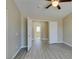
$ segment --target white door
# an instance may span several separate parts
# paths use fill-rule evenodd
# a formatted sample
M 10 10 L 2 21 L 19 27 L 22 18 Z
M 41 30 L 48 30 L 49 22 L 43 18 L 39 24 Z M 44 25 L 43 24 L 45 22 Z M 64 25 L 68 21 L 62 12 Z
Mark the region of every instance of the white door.
M 57 43 L 57 22 L 51 22 L 53 21 L 49 22 L 49 44 L 56 43 Z

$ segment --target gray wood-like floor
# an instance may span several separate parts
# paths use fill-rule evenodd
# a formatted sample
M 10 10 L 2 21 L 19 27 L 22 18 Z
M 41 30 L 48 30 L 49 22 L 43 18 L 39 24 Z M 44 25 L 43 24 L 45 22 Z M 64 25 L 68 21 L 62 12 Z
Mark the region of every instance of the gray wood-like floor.
M 72 59 L 72 48 L 62 43 L 58 43 L 50 45 L 49 46 L 48 41 L 44 41 L 36 40 L 34 42 L 33 40 L 33 45 L 30 51 L 28 52 L 27 53 L 24 49 L 21 53 L 21 54 L 18 55 L 16 59 Z

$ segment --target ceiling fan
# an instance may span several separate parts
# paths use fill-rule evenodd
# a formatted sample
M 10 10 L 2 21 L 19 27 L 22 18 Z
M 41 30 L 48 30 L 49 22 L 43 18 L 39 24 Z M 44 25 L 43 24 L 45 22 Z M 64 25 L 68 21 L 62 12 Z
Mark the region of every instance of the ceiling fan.
M 50 4 L 44 8 L 48 9 L 50 6 L 57 7 L 60 11 L 61 8 L 59 4 L 59 3 L 66 2 L 71 2 L 73 0 L 45 0 L 47 1 L 51 1 L 51 4 Z

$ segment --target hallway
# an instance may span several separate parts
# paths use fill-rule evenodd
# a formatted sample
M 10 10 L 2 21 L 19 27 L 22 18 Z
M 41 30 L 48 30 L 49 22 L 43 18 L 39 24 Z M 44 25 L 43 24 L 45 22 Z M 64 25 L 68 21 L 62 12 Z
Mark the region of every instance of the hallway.
M 73 59 L 71 58 L 72 56 L 72 1 L 70 1 L 70 2 L 61 4 L 61 8 L 59 11 L 57 8 L 51 7 L 49 9 L 45 9 L 45 7 L 50 3 L 43 0 L 35 0 L 37 1 L 33 0 L 7 0 L 6 3 L 6 59 Z M 37 40 L 37 38 L 40 39 L 42 40 Z M 46 40 L 50 39 L 49 40 L 49 41 Z M 68 45 L 65 45 L 66 44 Z
M 44 40 L 40 41 L 42 40 L 34 40 L 33 43 L 33 45 L 31 49 L 29 49 L 31 50 L 27 52 L 24 50 L 22 51 L 20 55 L 18 55 L 16 59 L 72 59 L 72 51 L 71 47 L 68 46 L 62 43 L 58 43 L 50 45 L 49 46 L 48 41 Z

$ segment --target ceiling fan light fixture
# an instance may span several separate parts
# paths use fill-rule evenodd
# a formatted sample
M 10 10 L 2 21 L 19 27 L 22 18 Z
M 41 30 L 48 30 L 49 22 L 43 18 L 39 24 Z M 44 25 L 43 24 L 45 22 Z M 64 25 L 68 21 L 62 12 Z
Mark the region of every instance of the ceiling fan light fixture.
M 52 5 L 55 7 L 57 7 L 59 3 L 60 2 L 56 0 L 54 1 L 52 0 Z

